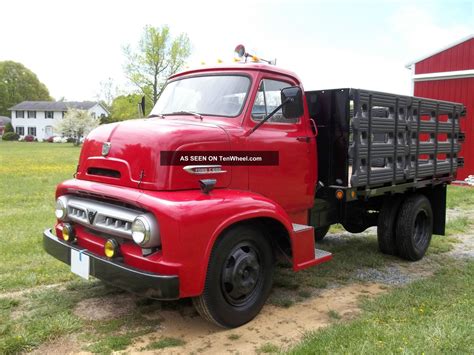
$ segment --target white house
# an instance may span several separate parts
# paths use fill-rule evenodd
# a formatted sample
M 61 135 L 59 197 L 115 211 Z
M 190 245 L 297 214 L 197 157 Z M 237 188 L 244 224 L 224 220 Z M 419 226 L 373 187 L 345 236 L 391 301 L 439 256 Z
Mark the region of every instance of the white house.
M 47 139 L 55 134 L 54 128 L 62 119 L 69 108 L 87 110 L 94 117 L 106 117 L 110 114 L 107 109 L 97 102 L 88 101 L 80 102 L 28 101 L 24 101 L 10 108 L 12 121 L 15 132 L 21 136 L 29 135 L 33 135 L 40 141 Z

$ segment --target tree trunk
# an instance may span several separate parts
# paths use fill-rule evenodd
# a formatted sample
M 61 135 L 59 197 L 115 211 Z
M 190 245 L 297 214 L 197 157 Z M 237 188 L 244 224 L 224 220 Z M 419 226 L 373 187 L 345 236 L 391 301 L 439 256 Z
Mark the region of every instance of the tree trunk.
M 157 101 L 158 97 L 157 79 L 157 75 L 156 74 L 154 78 L 153 89 L 153 105 L 155 105 Z

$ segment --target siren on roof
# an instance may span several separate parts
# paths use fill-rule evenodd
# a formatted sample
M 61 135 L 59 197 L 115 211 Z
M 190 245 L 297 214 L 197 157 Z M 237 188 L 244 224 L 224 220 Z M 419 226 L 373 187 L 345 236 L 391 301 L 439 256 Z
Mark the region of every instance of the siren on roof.
M 234 61 L 241 61 L 244 57 L 244 64 L 245 62 L 246 64 L 249 59 L 253 62 L 257 63 L 262 62 L 264 62 L 271 65 L 276 65 L 276 58 L 273 60 L 268 60 L 261 58 L 258 57 L 249 53 L 245 51 L 245 46 L 241 44 L 240 44 L 235 47 L 234 51 L 237 56 L 236 60 Z

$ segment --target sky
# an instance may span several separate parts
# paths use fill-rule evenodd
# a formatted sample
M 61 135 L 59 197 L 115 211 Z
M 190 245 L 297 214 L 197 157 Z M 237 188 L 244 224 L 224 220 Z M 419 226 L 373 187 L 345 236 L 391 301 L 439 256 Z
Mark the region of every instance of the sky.
M 122 93 L 134 91 L 133 86 L 127 82 L 123 72 L 124 59 L 122 47 L 129 44 L 133 47 L 139 40 L 145 25 L 159 26 L 167 24 L 175 35 L 184 32 L 188 34 L 192 45 L 192 54 L 186 64 L 192 68 L 204 61 L 208 65 L 217 64 L 218 58 L 231 64 L 236 44 L 244 44 L 248 52 L 269 59 L 277 58 L 277 66 L 294 71 L 302 80 L 306 90 L 353 87 L 411 95 L 411 72 L 405 68 L 406 64 L 471 34 L 474 33 L 474 0 L 428 1 L 325 1 L 271 0 L 200 1 L 119 0 L 43 1 L 3 0 L 0 10 L 3 15 L 0 24 L 0 59 L 20 62 L 33 71 L 48 88 L 55 99 L 64 98 L 71 101 L 94 100 L 101 91 L 101 83 L 111 77 Z

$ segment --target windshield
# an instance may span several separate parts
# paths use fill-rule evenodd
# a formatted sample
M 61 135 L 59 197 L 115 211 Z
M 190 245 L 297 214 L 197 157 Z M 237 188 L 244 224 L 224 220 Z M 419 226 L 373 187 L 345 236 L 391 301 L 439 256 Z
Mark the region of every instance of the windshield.
M 152 111 L 150 115 L 160 115 L 181 114 L 185 112 L 197 113 L 203 115 L 210 115 L 232 117 L 237 116 L 241 111 L 245 101 L 250 85 L 250 80 L 247 76 L 231 75 L 214 75 L 210 76 L 203 76 L 180 79 L 168 83 Z

